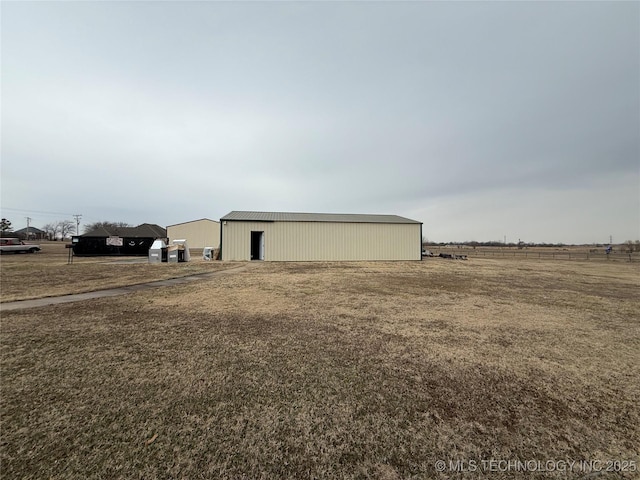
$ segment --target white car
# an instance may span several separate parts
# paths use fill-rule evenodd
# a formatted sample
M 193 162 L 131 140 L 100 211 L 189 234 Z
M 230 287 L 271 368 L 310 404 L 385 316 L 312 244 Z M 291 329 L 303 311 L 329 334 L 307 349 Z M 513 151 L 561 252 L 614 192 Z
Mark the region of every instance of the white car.
M 41 246 L 33 244 L 28 244 L 24 242 L 17 238 L 0 238 L 0 253 L 35 253 L 41 251 Z

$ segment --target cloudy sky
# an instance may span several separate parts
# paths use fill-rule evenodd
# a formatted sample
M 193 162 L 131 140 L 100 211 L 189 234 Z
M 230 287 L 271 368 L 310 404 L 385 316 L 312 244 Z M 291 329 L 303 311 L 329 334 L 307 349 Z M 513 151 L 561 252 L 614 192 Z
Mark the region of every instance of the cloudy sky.
M 491 240 L 584 243 L 640 239 L 640 3 L 636 2 L 114 2 L 1 2 L 1 210 L 17 229 L 25 226 L 28 215 L 34 227 L 82 213 L 82 223 L 104 220 L 168 225 L 201 218 L 217 219 L 232 210 L 396 214 L 424 222 L 424 235 L 433 241 Z

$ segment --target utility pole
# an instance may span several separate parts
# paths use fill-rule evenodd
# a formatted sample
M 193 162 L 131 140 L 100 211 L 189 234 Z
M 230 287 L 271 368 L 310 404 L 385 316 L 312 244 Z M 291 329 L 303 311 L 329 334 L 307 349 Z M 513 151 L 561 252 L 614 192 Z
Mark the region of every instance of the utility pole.
M 26 217 L 27 222 L 27 226 L 26 237 L 27 241 L 29 240 L 30 236 L 30 221 L 33 219 L 30 217 Z
M 79 235 L 79 227 L 80 219 L 82 218 L 82 214 L 74 214 L 73 216 L 76 220 L 76 235 Z

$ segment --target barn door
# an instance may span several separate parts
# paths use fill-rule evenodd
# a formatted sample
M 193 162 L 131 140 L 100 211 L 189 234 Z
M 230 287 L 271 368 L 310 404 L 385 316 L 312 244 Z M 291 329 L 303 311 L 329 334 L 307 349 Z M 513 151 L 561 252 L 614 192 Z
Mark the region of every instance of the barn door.
M 250 256 L 251 260 L 264 260 L 264 231 L 251 231 L 251 254 Z

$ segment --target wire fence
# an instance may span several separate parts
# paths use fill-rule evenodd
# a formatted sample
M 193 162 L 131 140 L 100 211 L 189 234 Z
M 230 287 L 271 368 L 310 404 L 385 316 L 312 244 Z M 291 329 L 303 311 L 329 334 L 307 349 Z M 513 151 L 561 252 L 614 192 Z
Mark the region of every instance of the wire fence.
M 607 254 L 604 250 L 593 251 L 587 250 L 558 250 L 550 251 L 519 249 L 503 249 L 497 248 L 493 249 L 444 247 L 446 248 L 433 248 L 428 250 L 437 257 L 441 253 L 457 256 L 461 256 L 465 255 L 470 258 L 488 258 L 558 260 L 571 260 L 592 261 L 615 262 L 640 263 L 640 252 L 612 252 Z

